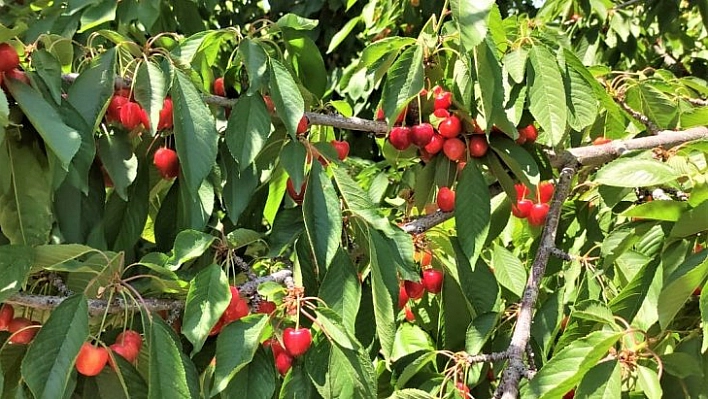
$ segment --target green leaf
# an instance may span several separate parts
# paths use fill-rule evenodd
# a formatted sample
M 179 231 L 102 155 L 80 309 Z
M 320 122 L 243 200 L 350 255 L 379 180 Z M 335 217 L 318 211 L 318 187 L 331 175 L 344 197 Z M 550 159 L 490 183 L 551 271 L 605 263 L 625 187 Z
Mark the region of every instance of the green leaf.
M 618 316 L 631 323 L 639 310 L 648 292 L 659 265 L 659 260 L 655 259 L 640 269 L 633 278 L 622 290 L 619 294 L 610 301 L 609 306 L 614 315 Z
M 323 97 L 327 88 L 327 72 L 319 49 L 316 43 L 310 38 L 306 32 L 285 28 L 283 32 L 284 43 L 289 54 L 289 58 L 296 72 L 300 82 L 313 94 L 318 98 Z
M 320 286 L 319 293 L 319 297 L 328 305 L 330 309 L 338 314 L 347 331 L 354 331 L 361 298 L 361 286 L 357 274 L 357 270 L 346 252 L 340 248 L 332 262 L 332 267 L 328 268 Z
M 418 352 L 424 352 L 428 353 L 436 350 L 435 346 L 430 336 L 418 326 L 408 323 L 401 323 L 396 332 L 395 341 L 391 358 L 394 362 L 399 359 Z
M 192 397 L 190 392 L 188 380 L 188 373 L 183 362 L 180 349 L 174 339 L 169 326 L 157 316 L 153 316 L 153 320 L 149 327 L 148 342 L 149 359 L 148 363 L 149 374 L 148 399 L 188 398 Z
M 455 199 L 455 217 L 458 236 L 461 246 L 471 265 L 475 264 L 488 234 L 491 211 L 489 193 L 486 181 L 475 162 L 469 162 L 464 169 L 458 182 Z
M 132 145 L 128 133 L 123 131 L 118 131 L 111 134 L 104 134 L 98 140 L 98 152 L 103 166 L 113 182 L 115 191 L 123 201 L 128 201 L 128 194 L 127 189 L 133 183 L 137 177 L 138 171 L 138 160 L 133 151 Z
M 643 82 L 629 88 L 626 93 L 626 101 L 628 105 L 637 111 L 646 116 L 660 127 L 669 127 L 673 125 L 677 114 L 677 106 L 668 95 L 664 93 L 649 83 Z
M 397 390 L 390 396 L 386 399 L 432 399 L 436 397 L 425 391 L 417 389 L 400 389 L 402 390 Z
M 172 271 L 177 270 L 183 264 L 197 258 L 207 251 L 217 238 L 209 234 L 193 230 L 185 230 L 179 232 L 175 240 L 173 254 L 169 258 L 165 266 Z
M 256 158 L 265 145 L 271 130 L 270 116 L 263 100 L 259 94 L 251 96 L 243 96 L 238 99 L 230 115 L 225 133 L 225 140 L 229 150 L 234 159 L 239 163 L 240 171 L 244 171 Z
M 362 19 L 361 15 L 351 19 L 333 36 L 327 49 L 326 53 L 329 54 L 337 48 L 349 35 L 356 26 Z
M 498 155 L 520 181 L 529 187 L 535 187 L 540 181 L 540 173 L 539 168 L 534 158 L 530 155 L 526 149 L 507 138 L 498 136 L 492 136 L 490 142 L 491 147 Z
M 259 314 L 250 316 L 233 322 L 224 327 L 217 339 L 216 356 L 216 367 L 214 375 L 214 385 L 212 389 L 212 395 L 222 391 L 227 387 L 228 383 L 233 377 L 237 373 L 250 362 L 251 362 L 259 345 L 261 337 L 268 323 L 268 317 Z
M 520 47 L 504 55 L 503 60 L 503 64 L 509 75 L 515 83 L 522 83 L 524 79 L 526 69 L 526 65 L 528 57 L 528 49 Z
M 495 244 L 492 254 L 492 259 L 491 264 L 495 271 L 495 275 L 500 285 L 506 288 L 521 299 L 526 283 L 527 275 L 526 270 L 519 259 L 512 253 L 501 245 Z
M 299 363 L 295 362 L 292 367 L 290 372 L 285 377 L 278 398 L 281 399 L 297 399 L 314 398 L 316 394 L 315 390 L 310 379 L 305 372 L 305 368 Z
M 594 122 L 597 117 L 598 111 L 598 102 L 593 93 L 593 87 L 585 79 L 583 73 L 579 72 L 580 69 L 585 69 L 585 67 L 570 50 L 564 49 L 562 54 L 565 62 L 564 79 L 566 94 L 566 99 L 568 111 L 568 122 L 571 128 L 577 131 L 580 131 Z
M 364 234 L 368 233 L 371 269 L 374 311 L 376 323 L 376 332 L 381 343 L 381 351 L 386 359 L 390 358 L 393 349 L 396 327 L 395 318 L 396 312 L 394 306 L 397 306 L 398 294 L 398 279 L 395 268 L 391 267 L 394 263 L 395 258 L 385 240 L 377 230 L 368 229 Z
M 566 97 L 562 77 L 554 56 L 547 48 L 541 45 L 532 46 L 529 52 L 529 65 L 527 69 L 527 83 L 529 87 L 529 109 L 536 120 L 548 136 L 549 144 L 553 146 L 559 145 L 565 136 L 567 118 Z
M 498 314 L 493 312 L 488 312 L 476 316 L 467 329 L 465 343 L 465 351 L 471 354 L 480 352 L 493 333 L 497 322 L 498 322 Z
M 211 113 L 202 100 L 200 95 L 188 77 L 181 72 L 177 70 L 171 91 L 174 108 L 174 136 L 180 163 L 180 177 L 184 179 L 184 183 L 192 195 L 196 195 L 206 177 L 211 172 L 216 160 L 218 136 Z
M 509 121 L 504 108 L 504 93 L 502 81 L 502 68 L 489 40 L 486 40 L 474 48 L 476 74 L 478 79 L 479 88 L 478 95 L 481 99 L 481 106 L 486 124 L 485 128 L 488 132 L 493 125 L 515 138 L 518 136 L 518 132 L 514 124 Z
M 658 200 L 644 203 L 633 207 L 623 212 L 622 216 L 646 219 L 668 221 L 678 221 L 682 214 L 689 209 L 688 204 L 684 202 L 671 200 Z
M 446 269 L 457 282 L 462 289 L 465 296 L 478 314 L 486 313 L 492 310 L 498 298 L 500 289 L 494 275 L 486 264 L 479 258 L 474 267 L 471 265 L 467 256 L 463 251 L 458 237 L 451 237 L 451 241 L 455 256 L 455 262 L 450 265 L 446 264 Z
M 55 56 L 46 50 L 42 49 L 33 51 L 32 56 L 32 63 L 36 70 L 37 74 L 44 85 L 38 84 L 39 87 L 44 86 L 39 90 L 44 90 L 46 87 L 46 92 L 50 95 L 51 99 L 57 104 L 61 104 L 61 65 Z
M 597 364 L 599 360 L 606 356 L 609 349 L 621 337 L 622 333 L 607 331 L 595 331 L 585 337 L 575 341 L 555 354 L 539 371 L 529 383 L 521 386 L 521 398 L 534 398 L 541 399 L 562 397 L 567 392 L 578 384 L 586 373 Z
M 376 398 L 376 374 L 372 363 L 365 351 L 355 351 L 339 347 L 324 339 L 318 339 L 308 352 L 305 366 L 311 380 L 321 395 L 326 398 Z
M 682 379 L 692 376 L 696 376 L 700 378 L 704 376 L 702 363 L 699 357 L 693 356 L 687 353 L 678 351 L 680 352 L 667 353 L 661 356 L 661 359 L 665 372 Z
M 407 365 L 403 371 L 398 377 L 396 381 L 396 387 L 400 389 L 401 388 L 405 387 L 408 381 L 424 368 L 430 364 L 434 364 L 437 354 L 436 352 L 427 352 L 422 354 L 414 360 Z
M 486 35 L 487 29 L 487 21 L 490 10 L 495 3 L 493 0 L 470 1 L 460 0 L 451 0 L 450 5 L 451 11 L 461 37 L 461 41 L 463 46 L 466 50 L 470 51 L 483 41 Z
M 269 59 L 269 75 L 270 91 L 271 97 L 276 107 L 276 112 L 283 122 L 290 136 L 294 138 L 305 108 L 304 101 L 296 83 L 289 71 L 280 61 L 273 59 Z
M 226 182 L 223 188 L 222 195 L 225 206 L 229 219 L 236 225 L 241 215 L 247 207 L 260 182 L 255 163 L 253 163 L 244 170 L 239 172 L 239 167 L 230 155 L 226 154 L 226 150 L 222 150 L 222 155 L 221 160 L 225 163 L 226 167 L 222 170 L 226 176 Z
M 161 111 L 168 91 L 168 87 L 165 75 L 160 67 L 154 63 L 149 61 L 145 61 L 140 63 L 137 69 L 135 78 L 134 93 L 135 98 L 145 110 L 149 117 L 150 125 L 149 129 L 153 136 L 156 133 Z
M 110 248 L 118 250 L 129 250 L 140 238 L 145 226 L 149 211 L 149 197 L 150 193 L 149 176 L 146 163 L 139 163 L 136 179 L 128 189 L 127 194 L 128 200 L 124 200 L 115 192 L 109 195 L 106 205 L 104 219 L 106 240 Z
M 660 380 L 657 372 L 643 365 L 637 365 L 637 387 L 645 394 L 648 399 L 660 399 L 664 397 Z
M 671 237 L 686 237 L 708 230 L 708 218 L 703 217 L 708 211 L 708 201 L 706 201 L 696 207 L 682 214 L 671 231 Z
M 1 147 L 0 151 L 6 152 L 9 163 L 2 166 L 8 168 L 12 181 L 11 189 L 0 196 L 0 228 L 11 244 L 37 245 L 47 243 L 53 223 L 52 208 L 52 193 L 49 172 L 42 155 L 28 146 L 21 146 L 13 140 L 7 139 Z
M 662 329 L 668 328 L 676 315 L 684 306 L 686 301 L 692 294 L 696 287 L 705 281 L 708 276 L 708 256 L 699 253 L 686 259 L 683 264 L 678 267 L 676 272 L 666 279 L 658 300 L 658 307 L 659 323 Z
M 598 172 L 595 179 L 596 183 L 610 186 L 621 187 L 642 187 L 658 185 L 676 180 L 681 175 L 669 166 L 659 161 L 650 159 L 619 158 L 602 167 Z
M 396 118 L 403 110 L 407 105 L 409 101 L 419 95 L 424 86 L 423 53 L 423 48 L 419 45 L 413 45 L 408 48 L 401 54 L 388 71 L 386 82 L 385 82 L 382 95 L 384 113 L 388 120 L 389 125 L 393 124 Z
M 288 13 L 280 18 L 275 24 L 280 28 L 289 28 L 297 30 L 313 30 L 319 25 L 319 21 L 315 19 L 309 19 L 298 15 L 293 13 Z
M 579 399 L 593 399 L 616 398 L 621 397 L 622 386 L 621 381 L 621 368 L 618 360 L 611 360 L 602 362 L 591 368 L 583 378 L 575 392 L 575 397 Z
M 328 268 L 340 245 L 342 229 L 342 216 L 337 195 L 330 179 L 319 162 L 313 162 L 302 206 L 306 231 L 312 246 L 312 251 L 319 270 L 323 271 Z
M 253 360 L 244 367 L 236 374 L 222 393 L 222 396 L 228 398 L 272 399 L 276 388 L 276 378 L 273 369 L 272 362 L 268 359 L 273 356 L 261 348 L 257 350 Z
M 25 285 L 30 272 L 30 269 L 35 259 L 33 248 L 28 246 L 16 245 L 4 245 L 0 247 L 0 302 L 4 302 L 8 298 L 21 290 Z
M 66 299 L 52 311 L 48 320 L 42 325 L 29 348 L 21 366 L 22 377 L 36 398 L 56 398 L 64 395 L 74 368 L 74 363 L 81 347 L 88 337 L 88 306 L 86 297 L 82 294 L 76 294 Z
M 93 4 L 81 12 L 80 17 L 80 28 L 77 33 L 83 33 L 102 24 L 116 20 L 116 15 L 117 3 L 111 2 L 99 2 Z
M 263 87 L 267 80 L 268 66 L 268 55 L 259 43 L 249 38 L 244 38 L 239 44 L 238 51 L 244 62 L 244 66 L 248 74 L 249 84 L 247 94 L 252 95 L 256 94 Z
M 48 148 L 55 154 L 61 165 L 62 169 L 67 170 L 71 161 L 78 151 L 81 144 L 81 136 L 78 131 L 64 123 L 59 113 L 36 91 L 32 87 L 8 78 L 4 83 L 26 117 L 41 136 Z
M 201 270 L 190 282 L 189 289 L 186 298 L 182 329 L 182 333 L 193 345 L 192 355 L 200 351 L 211 330 L 226 309 L 231 299 L 227 277 L 219 265 L 213 264 Z
M 88 125 L 96 128 L 100 122 L 103 111 L 114 92 L 116 55 L 116 48 L 111 48 L 103 53 L 92 65 L 89 69 L 83 71 L 71 85 L 68 90 L 67 100 L 77 111 Z
M 708 350 L 708 294 L 704 295 L 703 292 L 708 292 L 708 281 L 706 281 L 701 290 L 701 294 L 699 300 L 699 306 L 701 317 L 703 336 L 701 348 L 701 352 L 704 353 Z
M 390 54 L 397 53 L 404 47 L 412 45 L 416 43 L 415 39 L 406 37 L 394 36 L 392 37 L 388 37 L 373 43 L 365 48 L 362 53 L 361 59 L 361 63 L 368 68 L 372 67 L 377 61 Z

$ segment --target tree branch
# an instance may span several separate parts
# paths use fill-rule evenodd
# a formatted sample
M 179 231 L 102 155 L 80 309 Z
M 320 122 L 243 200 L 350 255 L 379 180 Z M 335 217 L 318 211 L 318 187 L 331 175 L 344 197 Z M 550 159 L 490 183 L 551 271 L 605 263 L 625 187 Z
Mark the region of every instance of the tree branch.
M 444 212 L 439 210 L 433 213 L 423 216 L 405 224 L 401 227 L 406 233 L 413 234 L 420 234 L 445 221 L 450 219 L 454 216 L 454 212 Z
M 635 119 L 647 127 L 648 131 L 652 134 L 656 134 L 660 129 L 655 123 L 651 121 L 648 117 L 633 109 L 624 101 L 624 99 L 615 98 L 615 102 L 616 102 L 627 112 Z

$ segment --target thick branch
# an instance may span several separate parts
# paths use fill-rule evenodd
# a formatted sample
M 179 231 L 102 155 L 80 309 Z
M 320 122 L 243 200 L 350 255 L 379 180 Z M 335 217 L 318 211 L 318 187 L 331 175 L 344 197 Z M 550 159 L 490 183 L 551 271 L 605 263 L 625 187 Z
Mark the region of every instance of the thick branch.
M 545 271 L 547 263 L 555 246 L 557 232 L 562 206 L 570 191 L 572 179 L 576 171 L 574 167 L 564 167 L 561 171 L 541 238 L 541 242 L 532 266 L 532 269 L 525 288 L 516 323 L 508 351 L 509 355 L 509 364 L 503 375 L 503 380 L 495 393 L 495 398 L 512 399 L 518 397 L 518 388 L 520 380 L 528 369 L 524 362 L 524 356 L 529 340 L 534 307 L 537 299 L 540 283 Z
M 430 229 L 435 226 L 444 222 L 450 219 L 454 216 L 454 212 L 444 212 L 439 210 L 431 214 L 423 216 L 413 221 L 407 223 L 402 226 L 402 228 L 406 233 L 413 234 L 420 234 Z
M 578 164 L 584 166 L 596 166 L 610 161 L 631 150 L 646 150 L 658 147 L 669 148 L 695 140 L 708 139 L 708 126 L 690 128 L 683 131 L 675 131 L 667 130 L 658 132 L 658 135 L 626 140 L 615 140 L 606 144 L 594 146 L 595 145 L 574 148 L 550 155 L 552 165 L 557 168 L 561 168 L 566 165 Z

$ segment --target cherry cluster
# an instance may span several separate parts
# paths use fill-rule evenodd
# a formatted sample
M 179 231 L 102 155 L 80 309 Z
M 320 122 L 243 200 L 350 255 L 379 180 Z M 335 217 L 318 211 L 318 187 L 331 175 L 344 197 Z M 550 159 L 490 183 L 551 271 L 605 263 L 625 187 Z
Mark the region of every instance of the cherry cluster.
M 0 309 L 0 331 L 7 331 L 12 334 L 7 341 L 11 344 L 29 344 L 33 339 L 40 327 L 40 323 L 24 317 L 14 317 L 14 308 L 4 303 Z
M 409 300 L 417 300 L 422 298 L 426 291 L 434 295 L 439 294 L 442 290 L 442 286 L 444 278 L 444 274 L 442 270 L 436 269 L 431 266 L 432 258 L 432 253 L 428 250 L 424 250 L 415 253 L 416 261 L 421 263 L 422 269 L 420 282 L 408 280 L 403 280 L 399 287 L 399 297 L 398 304 L 400 309 L 404 309 L 406 319 L 410 322 L 415 322 L 415 317 L 409 305 Z
M 283 330 L 282 337 L 282 344 L 277 338 L 273 337 L 263 342 L 263 346 L 271 349 L 274 358 L 276 369 L 284 377 L 291 368 L 294 359 L 303 355 L 308 351 L 312 343 L 312 334 L 310 329 L 306 328 L 297 328 L 289 327 Z
M 116 337 L 115 343 L 110 345 L 108 349 L 102 345 L 95 345 L 89 342 L 85 342 L 82 346 L 77 357 L 75 365 L 78 372 L 83 375 L 89 377 L 98 375 L 108 363 L 115 371 L 116 366 L 113 360 L 110 356 L 110 352 L 119 355 L 129 362 L 134 364 L 142 347 L 143 339 L 139 332 L 132 330 L 125 330 Z
M 527 219 L 530 225 L 535 226 L 540 226 L 544 224 L 547 215 L 550 207 L 548 202 L 552 199 L 554 191 L 554 184 L 551 182 L 541 182 L 536 189 L 536 196 L 535 201 L 527 198 L 531 193 L 530 189 L 522 183 L 515 184 L 515 189 L 517 196 L 516 204 L 512 205 L 512 214 L 518 218 Z
M 223 328 L 225 326 L 232 322 L 240 319 L 248 315 L 250 311 L 248 303 L 245 299 L 241 298 L 238 288 L 234 286 L 230 286 L 231 300 L 217 322 L 211 330 L 209 335 L 212 336 L 219 334 Z

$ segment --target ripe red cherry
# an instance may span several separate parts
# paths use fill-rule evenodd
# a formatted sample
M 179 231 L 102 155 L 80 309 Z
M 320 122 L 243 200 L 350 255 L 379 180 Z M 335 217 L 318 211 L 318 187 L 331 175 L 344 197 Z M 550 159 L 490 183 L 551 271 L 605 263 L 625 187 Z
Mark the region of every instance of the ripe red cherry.
M 464 142 L 458 138 L 451 138 L 446 140 L 443 146 L 443 152 L 450 160 L 455 161 L 462 161 L 465 159 L 466 147 Z
M 173 125 L 173 103 L 170 97 L 164 99 L 163 103 L 163 107 L 159 114 L 159 121 L 157 127 L 158 130 L 172 129 Z
M 398 115 L 394 124 L 401 124 L 403 121 L 406 115 L 407 111 L 407 107 L 405 107 L 402 112 Z M 384 121 L 385 120 L 385 116 L 384 112 L 382 108 L 378 108 L 376 112 L 376 120 L 380 121 Z
M 464 382 L 460 381 L 459 380 L 456 384 L 456 388 L 461 396 L 466 399 L 471 397 L 469 388 Z
M 10 71 L 18 67 L 20 62 L 19 57 L 17 53 L 14 48 L 10 44 L 6 43 L 0 43 L 0 73 Z
M 462 129 L 462 125 L 460 120 L 456 115 L 451 115 L 443 120 L 439 125 L 438 130 L 440 134 L 447 138 L 455 138 L 461 133 Z
M 601 145 L 606 144 L 611 142 L 612 140 L 606 137 L 600 136 L 601 137 L 597 137 L 592 143 L 594 145 Z
M 299 357 L 307 352 L 312 342 L 312 338 L 311 331 L 306 328 L 297 329 L 289 327 L 283 331 L 283 344 L 286 351 L 293 357 Z
M 402 283 L 399 287 L 399 295 L 398 304 L 400 309 L 402 309 L 407 303 L 409 299 L 409 297 L 405 287 Z
M 9 343 L 16 344 L 27 344 L 32 341 L 38 330 L 39 329 L 34 327 L 30 328 L 27 327 L 39 325 L 39 323 L 31 321 L 29 319 L 22 317 L 18 318 L 15 318 L 11 320 L 8 326 L 8 331 L 12 334 L 9 340 Z
M 421 123 L 420 125 L 414 125 L 411 129 L 411 142 L 419 147 L 425 147 L 432 139 L 434 135 L 434 130 L 432 126 L 428 123 Z
M 432 260 L 432 253 L 428 250 L 423 250 L 425 251 L 420 251 L 416 252 L 414 256 L 414 260 L 421 263 L 421 266 L 425 267 L 430 265 Z
M 563 397 L 562 399 L 574 399 L 575 391 L 575 389 L 572 389 L 566 393 Z
M 120 109 L 120 121 L 123 126 L 128 130 L 132 130 L 139 126 L 143 121 L 143 111 L 139 104 L 132 102 L 126 102 Z
M 344 161 L 342 160 L 346 159 L 350 150 L 350 146 L 348 142 L 346 141 L 342 141 L 332 140 L 331 143 L 334 147 L 337 152 L 338 155 L 338 159 Z
M 520 218 L 524 218 L 528 217 L 530 213 L 533 206 L 533 202 L 528 199 L 522 199 L 518 200 L 516 204 L 512 206 L 512 212 L 516 217 Z
M 277 307 L 275 303 L 271 301 L 270 301 L 265 300 L 260 302 L 258 306 L 256 311 L 257 313 L 266 314 L 271 314 L 275 311 Z
M 306 181 L 304 181 L 298 193 L 295 189 L 291 178 L 288 178 L 287 183 L 287 191 L 290 196 L 293 200 L 293 201 L 299 205 L 301 205 L 303 201 L 306 187 Z
M 416 300 L 422 298 L 425 291 L 425 288 L 422 283 L 406 280 L 404 283 L 404 288 L 409 299 Z
M 415 322 L 415 315 L 414 315 L 410 306 L 406 305 L 404 310 L 405 312 L 405 317 L 407 321 L 412 323 Z
M 109 347 L 112 352 L 121 356 L 129 362 L 132 363 L 137 359 L 139 352 L 140 351 L 133 347 L 134 346 L 117 343 L 110 345 Z M 113 368 L 114 366 L 112 363 L 111 365 Z
M 0 308 L 0 331 L 8 331 L 10 323 L 14 316 L 14 310 L 11 305 L 3 304 Z
M 77 357 L 75 365 L 76 368 L 79 373 L 85 376 L 97 376 L 105 366 L 109 357 L 107 350 L 101 346 L 94 346 L 86 341 L 82 346 Z
M 107 109 L 106 118 L 108 122 L 116 122 L 120 121 L 120 111 L 123 105 L 127 104 L 130 100 L 128 98 L 120 95 L 113 95 Z
M 376 116 L 375 117 L 377 121 L 381 121 L 385 120 L 385 116 L 384 112 L 382 108 L 378 108 L 376 112 Z
M 702 287 L 696 287 L 692 293 L 693 296 L 700 296 L 702 292 Z
M 533 205 L 529 214 L 528 217 L 529 224 L 533 226 L 540 226 L 544 224 L 547 215 L 549 210 L 549 205 L 546 203 L 538 203 Z
M 554 184 L 551 182 L 543 182 L 539 184 L 537 189 L 539 202 L 546 203 L 552 199 L 554 191 Z
M 536 127 L 532 124 L 530 124 L 526 126 L 518 129 L 518 130 L 520 137 L 523 137 L 523 141 L 527 141 L 532 143 L 535 142 L 538 136 L 538 133 Z
M 444 212 L 452 212 L 455 208 L 455 192 L 447 187 L 441 187 L 437 195 L 437 204 L 440 210 Z
M 400 151 L 406 150 L 410 146 L 411 142 L 411 129 L 407 127 L 393 127 L 389 135 L 389 141 L 393 147 Z
M 488 144 L 485 136 L 475 135 L 470 138 L 469 145 L 469 152 L 471 157 L 479 158 L 485 155 L 488 149 Z
M 263 99 L 266 105 L 267 109 L 270 114 L 273 114 L 275 111 L 275 106 L 273 102 L 271 97 L 267 95 L 265 95 L 264 94 Z
M 219 77 L 214 80 L 213 85 L 213 93 L 218 96 L 224 97 L 226 96 L 224 79 L 223 77 Z
M 225 324 L 224 320 L 221 317 L 217 322 L 212 328 L 209 334 L 209 336 L 213 336 L 219 334 L 223 328 Z
M 518 200 L 526 198 L 526 196 L 530 194 L 530 189 L 522 183 L 518 183 L 514 185 L 514 186 Z
M 450 114 L 448 110 L 442 108 L 440 109 L 435 109 L 433 113 L 436 117 L 441 118 L 446 118 L 450 116 Z
M 128 346 L 135 348 L 139 352 L 141 348 L 143 340 L 141 335 L 137 331 L 131 330 L 125 330 L 119 334 L 116 338 L 116 343 L 121 345 Z
M 6 79 L 11 79 L 19 81 L 27 85 L 30 85 L 30 80 L 26 73 L 16 68 L 5 72 L 5 75 L 4 75 Z
M 428 269 L 423 271 L 422 276 L 422 282 L 424 286 L 427 291 L 433 294 L 437 294 L 441 292 L 443 281 L 444 275 L 442 271 L 437 269 Z
M 231 295 L 231 299 L 224 312 L 221 317 L 224 319 L 225 324 L 238 320 L 248 315 L 249 311 L 248 305 L 246 301 L 240 297 L 240 294 L 237 288 L 231 285 L 230 289 Z
M 306 133 L 308 129 L 309 125 L 309 121 L 306 115 L 303 115 L 300 120 L 297 126 L 296 133 L 298 135 L 302 135 Z
M 445 140 L 442 136 L 438 134 L 434 134 L 432 138 L 428 144 L 424 146 L 424 150 L 430 155 L 434 155 L 440 152 L 443 148 Z
M 283 352 L 278 354 L 275 358 L 275 364 L 276 368 L 281 375 L 281 376 L 285 376 L 292 366 L 293 359 L 294 358 L 287 353 Z
M 441 91 L 440 93 L 435 95 L 434 102 L 434 109 L 447 109 L 451 106 L 452 102 L 452 93 L 447 91 Z
M 163 179 L 171 179 L 177 177 L 179 173 L 179 160 L 177 154 L 174 150 L 164 147 L 160 147 L 154 154 L 153 162 Z

